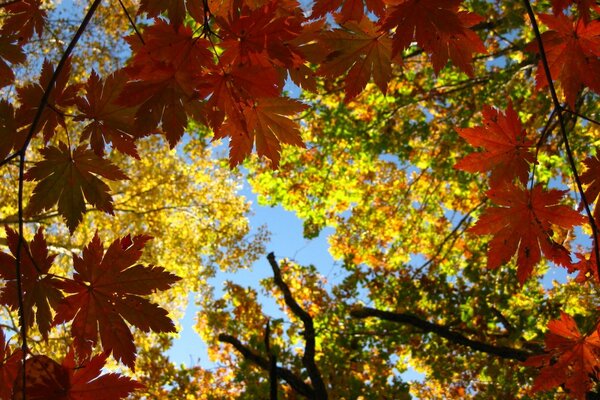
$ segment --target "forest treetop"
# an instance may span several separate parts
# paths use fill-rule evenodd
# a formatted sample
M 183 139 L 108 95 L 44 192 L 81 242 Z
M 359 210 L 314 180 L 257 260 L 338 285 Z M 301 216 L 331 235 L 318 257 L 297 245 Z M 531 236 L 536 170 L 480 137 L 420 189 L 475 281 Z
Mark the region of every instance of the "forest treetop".
M 416 395 L 449 397 L 562 395 L 583 398 L 597 386 L 600 357 L 598 298 L 600 259 L 597 228 L 600 162 L 594 146 L 598 143 L 597 95 L 600 90 L 600 25 L 596 3 L 588 0 L 518 1 L 400 0 L 318 0 L 307 10 L 294 0 L 142 0 L 138 3 L 91 1 L 76 24 L 70 22 L 78 13 L 41 0 L 17 0 L 0 3 L 0 156 L 7 251 L 0 253 L 0 276 L 4 282 L 0 298 L 20 346 L 9 345 L 1 335 L 0 398 L 25 398 L 59 392 L 78 399 L 180 394 L 199 386 L 202 396 L 250 398 L 262 394 L 316 398 L 381 398 L 382 394 L 408 396 L 409 386 L 398 377 L 406 359 L 427 373 L 428 381 L 409 385 Z M 324 226 L 335 227 L 329 250 L 343 262 L 344 279 L 327 291 L 316 269 L 268 257 L 275 278 L 261 283 L 279 301 L 289 320 L 289 328 L 265 315 L 254 290 L 229 282 L 221 299 L 205 283 L 217 268 L 236 268 L 256 259 L 263 250 L 264 237 L 247 238 L 246 202 L 236 197 L 231 173 L 209 169 L 209 134 L 214 139 L 229 138 L 229 167 L 244 163 L 254 150 L 259 157 L 246 162 L 252 186 L 266 204 L 281 204 L 304 220 L 305 236 L 316 237 Z M 214 373 L 200 368 L 175 372 L 153 344 L 134 332 L 170 333 L 176 330 L 165 308 L 158 305 L 171 287 L 180 294 L 190 290 L 202 293 L 197 328 L 221 366 Z M 538 279 L 550 268 L 579 274 L 562 284 L 542 284 Z M 136 378 L 100 371 L 109 358 L 130 368 Z M 63 360 L 53 359 L 49 338 L 60 338 Z M 152 368 L 170 370 L 169 390 Z M 298 99 L 286 95 L 286 81 L 301 89 Z M 134 372 L 138 353 L 146 370 Z M 56 247 L 72 251 L 72 255 L 56 253 Z

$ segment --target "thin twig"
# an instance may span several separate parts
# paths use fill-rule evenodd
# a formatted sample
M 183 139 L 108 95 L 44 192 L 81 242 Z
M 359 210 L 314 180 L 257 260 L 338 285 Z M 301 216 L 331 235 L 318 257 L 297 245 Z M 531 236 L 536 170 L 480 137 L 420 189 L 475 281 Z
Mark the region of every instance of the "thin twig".
M 145 42 L 135 23 L 131 17 L 128 11 L 121 0 L 119 0 L 119 3 L 127 18 L 129 22 L 136 34 L 143 46 L 144 44 L 145 46 Z
M 600 126 L 600 121 L 594 119 L 586 116 L 568 108 L 564 107 L 562 107 L 562 110 L 569 113 L 574 115 L 587 121 Z
M 572 172 L 586 212 L 592 232 L 594 241 L 594 254 L 596 258 L 596 266 L 598 275 L 600 276 L 600 245 L 598 242 L 598 229 L 585 194 L 576 166 L 574 158 L 569 143 L 564 118 L 562 113 L 564 109 L 559 100 L 553 82 L 549 65 L 544 48 L 543 42 L 535 16 L 529 0 L 523 0 L 535 35 L 539 50 L 541 60 L 554 107 L 557 111 L 561 134 L 565 145 L 565 149 L 570 167 Z

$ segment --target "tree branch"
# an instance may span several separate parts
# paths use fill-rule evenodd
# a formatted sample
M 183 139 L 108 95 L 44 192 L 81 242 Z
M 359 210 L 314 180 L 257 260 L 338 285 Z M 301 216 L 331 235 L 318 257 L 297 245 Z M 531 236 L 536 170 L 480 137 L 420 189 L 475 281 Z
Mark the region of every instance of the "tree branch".
M 529 18 L 534 32 L 540 55 L 541 62 L 545 73 L 552 101 L 557 114 L 561 133 L 565 146 L 565 150 L 570 168 L 573 174 L 576 185 L 581 196 L 583 205 L 587 215 L 593 238 L 594 254 L 596 258 L 596 272 L 600 277 L 600 243 L 598 243 L 598 229 L 594 218 L 591 212 L 576 166 L 574 158 L 569 143 L 566 126 L 564 119 L 563 112 L 565 109 L 561 104 L 558 98 L 553 82 L 549 65 L 544 48 L 543 42 L 535 16 L 529 0 L 523 0 Z
M 375 317 L 387 321 L 410 325 L 426 332 L 436 334 L 454 343 L 468 347 L 474 350 L 493 355 L 506 359 L 512 359 L 520 361 L 524 361 L 533 354 L 527 351 L 503 346 L 497 346 L 482 342 L 470 339 L 459 333 L 451 330 L 445 326 L 429 322 L 411 314 L 390 312 L 367 307 L 351 310 L 351 317 L 363 319 L 371 317 Z
M 244 345 L 236 338 L 230 335 L 224 334 L 219 334 L 218 341 L 230 344 L 247 360 L 258 366 L 265 371 L 270 371 L 270 361 L 267 359 L 257 354 Z M 298 393 L 309 398 L 315 398 L 315 392 L 312 387 L 305 382 L 288 369 L 281 367 L 276 367 L 276 372 L 279 377 L 285 381 Z
M 302 359 L 304 365 L 308 373 L 314 388 L 315 396 L 314 398 L 318 400 L 326 400 L 328 397 L 327 390 L 319 370 L 315 362 L 315 333 L 313 319 L 297 302 L 292 295 L 288 285 L 283 281 L 280 269 L 275 259 L 274 253 L 270 252 L 267 257 L 272 268 L 274 276 L 274 281 L 278 288 L 283 292 L 284 298 L 286 304 L 298 318 L 300 318 L 304 326 L 303 334 L 305 342 L 305 350 Z

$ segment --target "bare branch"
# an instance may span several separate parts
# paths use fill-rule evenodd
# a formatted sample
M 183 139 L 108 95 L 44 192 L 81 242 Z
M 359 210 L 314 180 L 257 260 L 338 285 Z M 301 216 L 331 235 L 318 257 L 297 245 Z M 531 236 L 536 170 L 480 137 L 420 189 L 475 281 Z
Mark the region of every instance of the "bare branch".
M 270 364 L 269 360 L 257 354 L 244 345 L 236 338 L 230 335 L 225 334 L 221 334 L 217 337 L 219 341 L 233 345 L 236 350 L 241 353 L 244 358 L 258 366 L 262 369 L 268 371 L 270 368 Z M 298 393 L 309 398 L 315 398 L 315 393 L 311 386 L 306 383 L 292 372 L 286 368 L 276 367 L 276 371 L 278 376 L 285 381 Z
M 304 326 L 303 334 L 305 342 L 305 350 L 302 359 L 304 365 L 307 370 L 315 391 L 315 400 L 328 399 L 327 390 L 319 370 L 315 362 L 315 333 L 313 319 L 297 302 L 292 295 L 288 285 L 283 281 L 280 269 L 275 259 L 274 253 L 270 252 L 267 257 L 274 274 L 274 281 L 278 288 L 283 292 L 284 298 L 286 304 L 298 318 L 300 318 Z
M 352 317 L 363 319 L 371 317 L 375 317 L 387 321 L 410 325 L 424 331 L 436 334 L 454 343 L 468 347 L 474 350 L 493 355 L 506 359 L 512 359 L 520 361 L 524 361 L 533 354 L 524 350 L 501 346 L 490 345 L 490 344 L 470 339 L 460 333 L 451 330 L 445 326 L 429 322 L 411 314 L 390 312 L 367 307 L 351 310 Z

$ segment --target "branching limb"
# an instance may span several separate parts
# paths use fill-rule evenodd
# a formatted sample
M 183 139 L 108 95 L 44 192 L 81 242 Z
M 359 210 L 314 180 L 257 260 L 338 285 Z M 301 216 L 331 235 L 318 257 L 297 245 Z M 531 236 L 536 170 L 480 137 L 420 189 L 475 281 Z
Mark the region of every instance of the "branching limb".
M 220 334 L 217 339 L 222 342 L 231 344 L 245 359 L 253 363 L 266 371 L 270 370 L 270 361 L 267 359 L 254 352 L 243 344 L 236 338 L 230 335 L 224 334 Z M 277 376 L 285 381 L 298 393 L 309 398 L 315 398 L 315 393 L 311 386 L 306 383 L 292 372 L 286 368 L 280 367 L 276 367 Z
M 315 333 L 313 319 L 297 302 L 292 295 L 288 285 L 283 281 L 280 269 L 275 259 L 274 253 L 270 252 L 267 257 L 274 274 L 274 281 L 278 288 L 283 292 L 284 298 L 286 304 L 298 318 L 300 318 L 304 326 L 303 334 L 305 342 L 305 350 L 302 360 L 304 365 L 307 370 L 315 391 L 315 399 L 322 400 L 328 399 L 327 390 L 319 370 L 315 362 Z
M 392 322 L 410 325 L 423 331 L 433 333 L 446 339 L 453 343 L 465 346 L 474 350 L 497 356 L 506 359 L 512 359 L 520 361 L 525 361 L 532 353 L 519 349 L 502 346 L 497 346 L 482 342 L 470 339 L 459 333 L 451 330 L 445 326 L 429 322 L 411 314 L 390 312 L 367 307 L 355 309 L 350 312 L 353 317 L 362 319 L 372 317 Z

